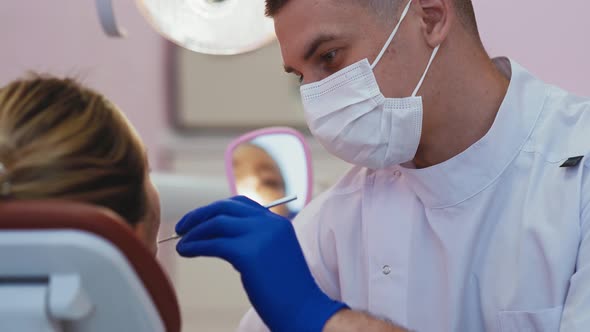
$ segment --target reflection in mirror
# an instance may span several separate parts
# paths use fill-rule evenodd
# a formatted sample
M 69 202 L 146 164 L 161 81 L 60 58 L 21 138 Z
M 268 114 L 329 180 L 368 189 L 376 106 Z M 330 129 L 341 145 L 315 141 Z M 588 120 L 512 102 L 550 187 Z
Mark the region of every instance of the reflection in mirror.
M 232 187 L 232 191 L 236 194 L 246 196 L 262 205 L 268 204 L 286 196 L 297 195 L 298 200 L 270 209 L 275 213 L 291 219 L 300 211 L 309 200 L 310 183 L 311 175 L 306 147 L 302 138 L 290 132 L 279 132 L 275 129 L 270 132 L 259 131 L 254 135 L 246 135 L 239 139 L 231 145 L 226 156 L 232 159 L 225 162 L 232 165 L 228 173 Z

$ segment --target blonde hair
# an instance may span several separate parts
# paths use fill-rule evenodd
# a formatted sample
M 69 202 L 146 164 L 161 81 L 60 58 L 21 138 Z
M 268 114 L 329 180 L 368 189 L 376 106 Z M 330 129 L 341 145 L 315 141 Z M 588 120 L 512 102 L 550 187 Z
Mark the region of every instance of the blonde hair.
M 13 82 L 0 89 L 0 162 L 5 169 L 0 174 L 0 184 L 4 184 L 5 192 L 0 200 L 25 200 L 60 199 L 91 203 L 111 209 L 132 224 L 138 223 L 147 212 L 147 201 L 145 191 L 145 179 L 147 172 L 147 161 L 141 142 L 123 114 L 101 94 L 82 86 L 71 79 L 37 76 Z

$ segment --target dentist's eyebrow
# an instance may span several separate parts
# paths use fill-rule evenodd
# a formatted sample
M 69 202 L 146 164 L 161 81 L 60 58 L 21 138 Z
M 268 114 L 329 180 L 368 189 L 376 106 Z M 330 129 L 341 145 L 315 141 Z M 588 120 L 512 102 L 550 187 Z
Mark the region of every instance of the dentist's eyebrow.
M 304 49 L 307 50 L 304 52 L 303 59 L 306 61 L 310 59 L 314 55 L 317 50 L 322 44 L 336 39 L 336 35 L 324 34 L 319 35 L 310 42 L 308 44 Z M 284 65 L 284 71 L 287 73 L 291 73 L 295 71 L 292 67 Z
M 306 61 L 313 56 L 319 47 L 324 43 L 335 40 L 337 36 L 331 35 L 323 34 L 318 36 L 310 42 L 306 48 L 303 59 Z

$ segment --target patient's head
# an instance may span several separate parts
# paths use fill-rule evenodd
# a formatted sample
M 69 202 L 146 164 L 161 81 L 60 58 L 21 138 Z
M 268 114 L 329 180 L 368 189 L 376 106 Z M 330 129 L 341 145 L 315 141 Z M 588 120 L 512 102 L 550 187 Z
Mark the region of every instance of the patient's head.
M 233 168 L 236 184 L 237 193 L 246 196 L 262 205 L 266 205 L 286 196 L 286 188 L 285 181 L 279 166 L 270 154 L 264 149 L 252 143 L 242 143 L 233 150 Z M 286 205 L 281 205 L 270 209 L 271 211 L 280 215 L 287 217 L 291 214 Z
M 160 210 L 158 194 L 150 180 L 145 148 L 131 125 L 119 109 L 103 96 L 78 84 L 74 80 L 45 77 L 33 77 L 28 79 L 13 82 L 0 89 L 0 162 L 4 167 L 4 172 L 0 172 L 0 184 L 5 184 L 0 196 L 0 200 L 22 200 L 61 199 L 89 203 L 108 208 L 117 213 L 131 225 L 139 237 L 155 252 L 157 231 L 159 226 Z

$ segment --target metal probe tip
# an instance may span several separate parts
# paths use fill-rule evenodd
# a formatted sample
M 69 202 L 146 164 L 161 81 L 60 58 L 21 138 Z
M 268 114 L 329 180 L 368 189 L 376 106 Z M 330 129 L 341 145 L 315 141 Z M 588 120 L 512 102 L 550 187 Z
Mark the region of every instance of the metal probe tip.
M 292 195 L 280 199 L 269 204 L 264 206 L 264 207 L 268 209 L 285 204 L 289 203 L 293 201 L 297 200 L 298 197 L 296 195 Z M 180 238 L 181 236 L 177 234 L 173 234 L 172 236 L 157 241 L 158 244 L 166 242 Z

